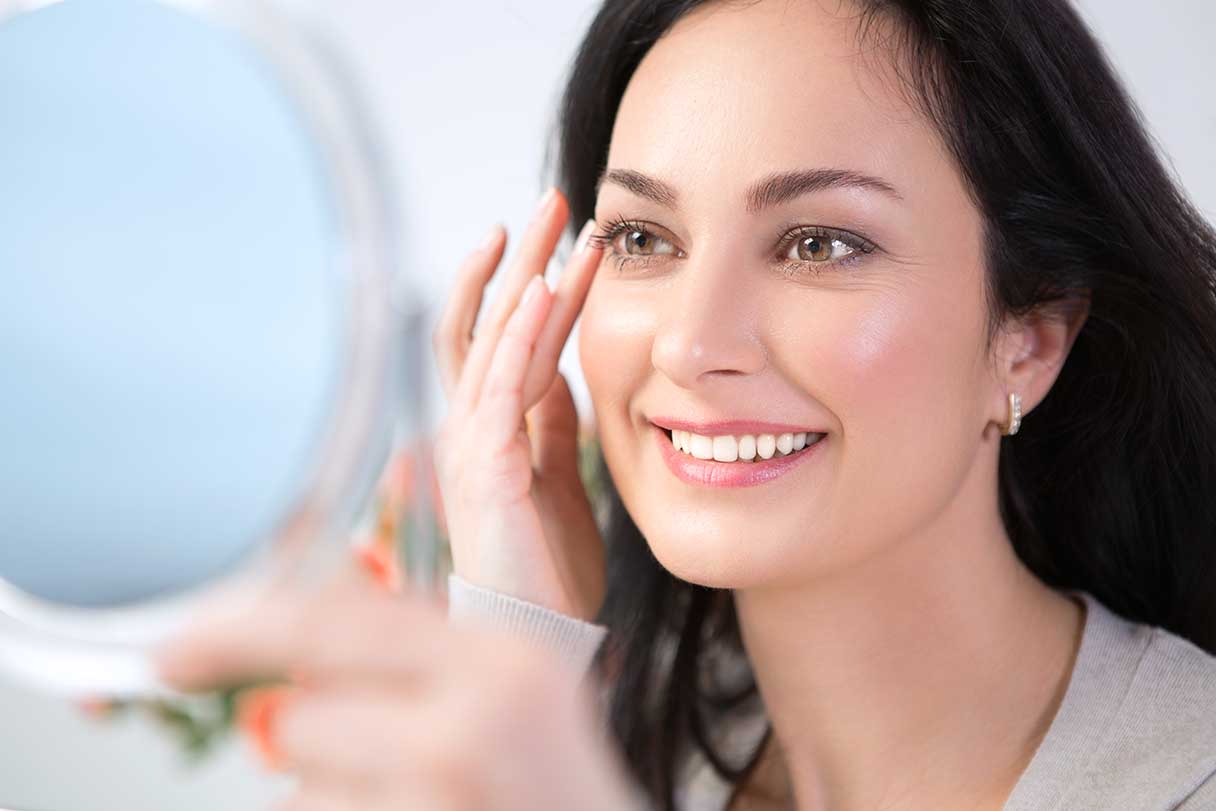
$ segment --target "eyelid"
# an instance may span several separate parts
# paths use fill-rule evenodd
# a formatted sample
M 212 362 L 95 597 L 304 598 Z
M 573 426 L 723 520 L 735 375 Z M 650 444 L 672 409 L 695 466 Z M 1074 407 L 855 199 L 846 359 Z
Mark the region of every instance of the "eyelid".
M 628 231 L 641 231 L 669 243 L 675 250 L 676 256 L 684 256 L 684 251 L 668 230 L 656 223 L 638 219 L 632 219 L 617 215 L 612 218 L 605 223 L 598 223 L 598 228 L 589 238 L 589 244 L 593 243 L 606 248 L 612 248 L 613 254 L 630 261 L 653 258 L 648 256 L 640 256 L 624 254 L 619 254 L 611 244 L 621 233 Z
M 778 242 L 778 253 L 783 256 L 795 244 L 798 239 L 810 236 L 818 236 L 841 241 L 853 249 L 853 253 L 839 261 L 851 261 L 855 256 L 869 254 L 881 250 L 879 246 L 871 240 L 847 230 L 838 228 L 814 225 L 799 225 L 788 230 Z M 830 261 L 816 264 L 832 264 Z
M 777 259 L 791 265 L 815 266 L 846 265 L 859 260 L 867 255 L 883 249 L 873 241 L 848 230 L 834 227 L 815 225 L 798 225 L 787 229 L 777 242 Z M 604 224 L 599 224 L 599 229 L 588 239 L 605 247 L 612 247 L 612 255 L 621 263 L 653 260 L 654 256 L 622 254 L 610 244 L 624 231 L 642 231 L 667 242 L 675 248 L 676 256 L 682 257 L 684 252 L 666 229 L 656 223 L 617 215 Z M 790 260 L 785 256 L 797 240 L 809 236 L 819 236 L 841 241 L 854 250 L 847 256 L 834 261 L 814 262 L 807 260 Z

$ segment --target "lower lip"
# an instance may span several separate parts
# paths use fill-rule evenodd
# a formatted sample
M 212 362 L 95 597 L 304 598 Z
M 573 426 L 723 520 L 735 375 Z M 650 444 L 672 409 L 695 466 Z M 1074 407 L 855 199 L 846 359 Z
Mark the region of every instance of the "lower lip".
M 784 475 L 812 457 L 827 440 L 827 436 L 823 435 L 818 442 L 790 455 L 752 462 L 723 462 L 699 459 L 677 449 L 664 429 L 652 424 L 651 427 L 659 445 L 659 451 L 668 467 L 676 477 L 689 484 L 711 487 L 746 487 L 762 484 Z

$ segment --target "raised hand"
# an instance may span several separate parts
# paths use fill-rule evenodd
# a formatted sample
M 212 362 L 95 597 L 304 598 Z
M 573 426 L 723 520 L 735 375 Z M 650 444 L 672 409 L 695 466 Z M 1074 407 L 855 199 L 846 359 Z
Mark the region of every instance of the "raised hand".
M 433 344 L 449 406 L 435 441 L 435 464 L 456 574 L 468 581 L 587 620 L 595 618 L 604 594 L 604 552 L 587 495 L 578 474 L 578 418 L 568 385 L 557 371 L 559 356 L 586 297 L 603 249 L 589 238 L 593 222 L 585 223 L 555 291 L 550 291 L 542 276 L 568 218 L 568 202 L 552 188 L 542 199 L 496 299 L 474 330 L 486 285 L 503 258 L 506 233 L 499 227 L 460 266 L 453 293 L 433 333 Z

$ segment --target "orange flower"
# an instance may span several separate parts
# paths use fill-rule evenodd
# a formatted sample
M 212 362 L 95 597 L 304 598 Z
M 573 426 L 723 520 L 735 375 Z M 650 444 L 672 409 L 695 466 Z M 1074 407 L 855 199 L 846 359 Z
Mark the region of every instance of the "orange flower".
M 295 688 L 289 685 L 275 685 L 253 688 L 241 694 L 238 700 L 238 726 L 252 745 L 260 757 L 265 768 L 272 771 L 284 771 L 288 765 L 285 757 L 277 748 L 274 742 L 274 731 L 276 715 L 285 702 L 290 699 Z

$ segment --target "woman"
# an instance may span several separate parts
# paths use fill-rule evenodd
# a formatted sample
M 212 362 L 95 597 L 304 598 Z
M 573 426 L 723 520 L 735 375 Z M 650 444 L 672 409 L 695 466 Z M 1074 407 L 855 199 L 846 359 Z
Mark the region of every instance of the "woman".
M 452 613 L 497 623 L 503 661 L 563 662 L 559 677 L 539 675 L 537 664 L 507 669 L 512 689 L 477 698 L 486 680 L 442 693 L 466 729 L 497 729 L 497 748 L 468 741 L 470 761 L 424 789 L 454 807 L 623 807 L 633 789 L 657 808 L 1216 808 L 1216 236 L 1170 180 L 1097 43 L 1064 0 L 849 2 L 608 0 L 595 18 L 575 61 L 561 112 L 560 191 L 546 195 L 494 304 L 473 333 L 483 289 L 504 254 L 501 229 L 466 260 L 434 341 L 451 407 L 438 439 L 437 462 L 453 550 Z M 297 807 L 338 808 L 355 783 L 320 730 L 402 746 L 372 771 L 381 798 L 425 747 L 406 732 L 432 699 L 364 695 L 330 711 L 286 710 L 277 740 L 321 774 Z M 613 496 L 604 545 L 576 473 L 574 407 L 556 360 L 580 312 L 579 348 Z M 543 735 L 522 731 L 545 691 L 572 682 L 593 657 L 615 747 L 600 747 L 582 711 L 547 713 Z M 468 671 L 473 625 L 429 622 L 430 674 Z M 586 223 L 555 293 L 538 280 L 567 223 Z M 345 652 L 372 671 L 391 657 L 371 632 Z M 258 661 L 282 667 L 317 660 L 302 644 Z M 244 638 L 239 661 L 292 619 Z M 484 793 L 457 806 L 452 785 L 478 785 Z M 561 756 L 561 765 L 541 779 L 536 763 Z M 518 782 L 497 784 L 484 773 L 492 768 Z

